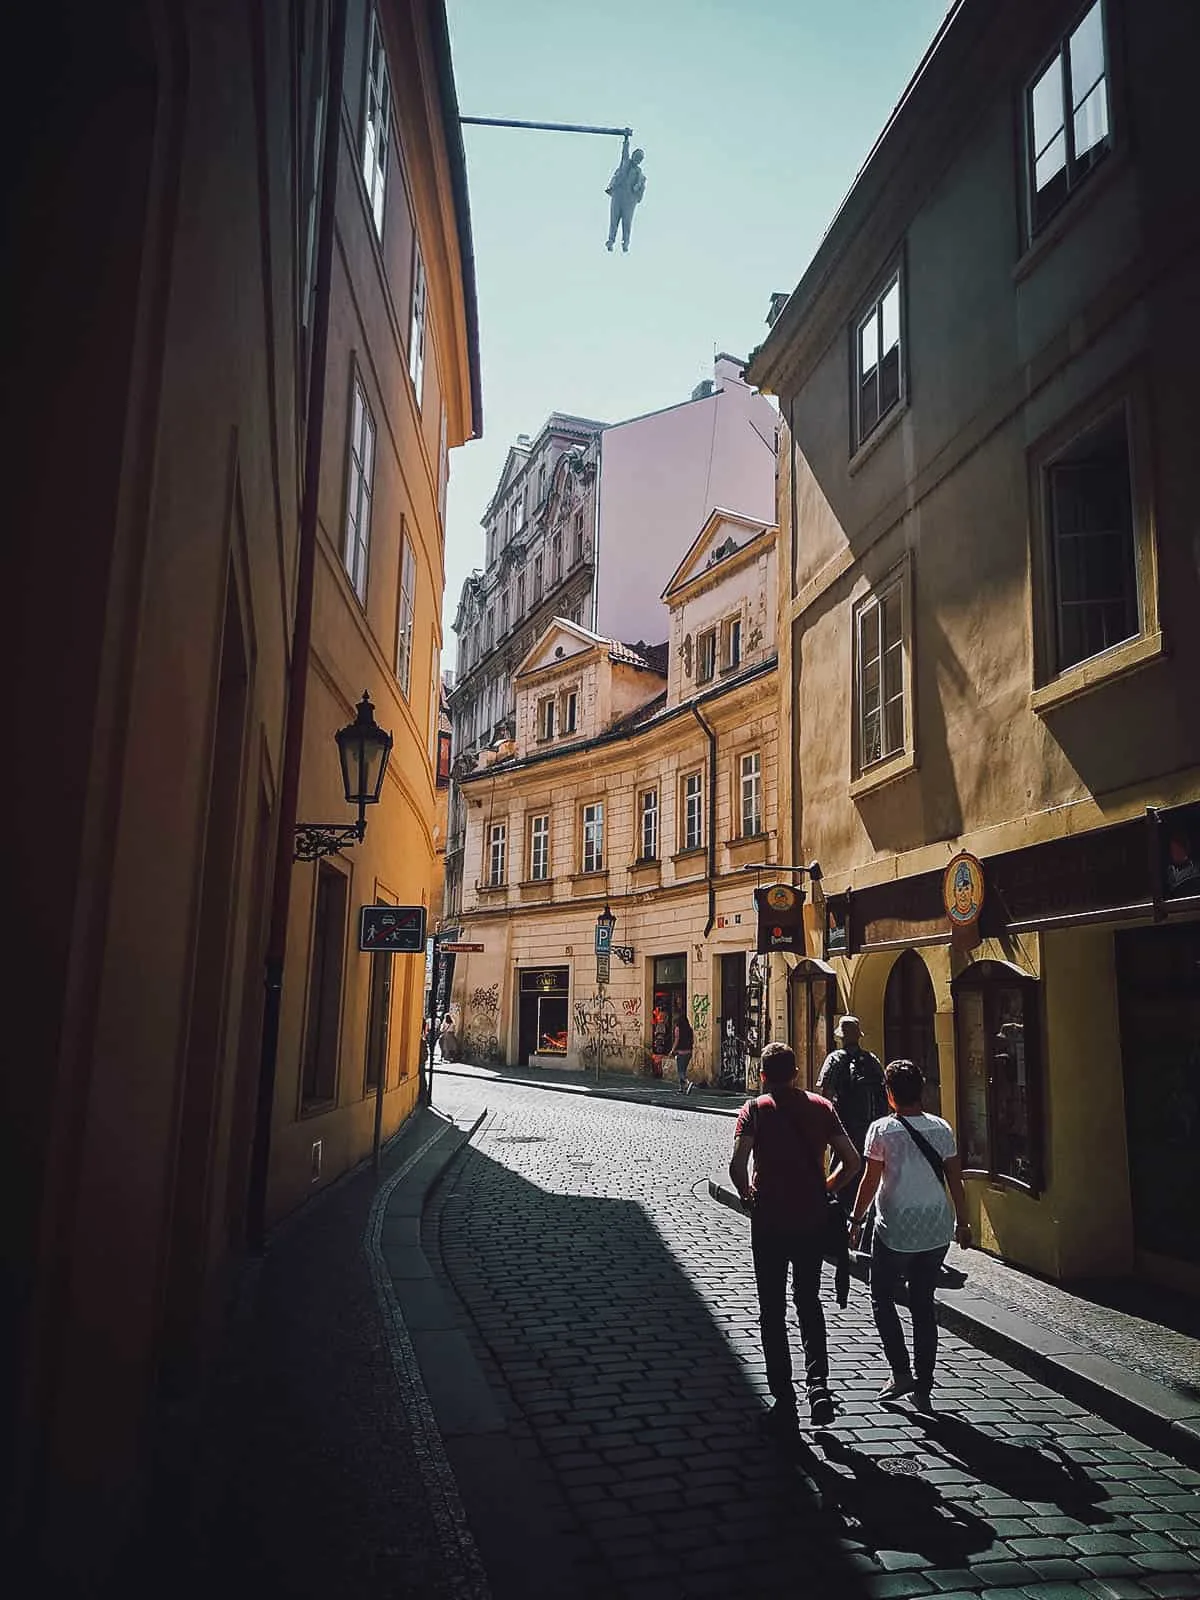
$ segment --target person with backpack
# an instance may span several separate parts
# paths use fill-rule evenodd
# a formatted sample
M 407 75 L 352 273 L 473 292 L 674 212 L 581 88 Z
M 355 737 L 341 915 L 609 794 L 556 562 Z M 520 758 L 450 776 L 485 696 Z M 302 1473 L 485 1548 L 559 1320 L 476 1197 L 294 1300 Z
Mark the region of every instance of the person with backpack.
M 884 1402 L 912 1393 L 916 1409 L 930 1414 L 938 1338 L 934 1299 L 940 1269 L 952 1238 L 965 1249 L 971 1245 L 971 1235 L 955 1134 L 947 1121 L 922 1112 L 923 1073 L 912 1061 L 896 1059 L 887 1066 L 884 1079 L 891 1113 L 872 1123 L 864 1139 L 866 1164 L 851 1211 L 851 1242 L 854 1246 L 873 1207 L 875 1219 L 870 1276 L 872 1311 L 892 1376 L 878 1396 Z M 905 1282 L 914 1341 L 911 1360 L 896 1308 L 897 1291 Z
M 674 1056 L 677 1068 L 679 1093 L 692 1093 L 693 1085 L 688 1076 L 689 1067 L 694 1047 L 694 1032 L 685 1012 L 681 1010 L 675 1023 L 672 1040 L 668 1053 Z
M 830 1100 L 855 1148 L 862 1154 L 867 1131 L 872 1123 L 887 1114 L 888 1104 L 883 1068 L 877 1057 L 861 1045 L 862 1030 L 858 1017 L 847 1015 L 842 1017 L 834 1033 L 840 1045 L 828 1055 L 819 1072 L 816 1091 Z M 840 1198 L 848 1217 L 853 1201 L 853 1192 L 844 1189 Z
M 767 1383 L 774 1402 L 764 1421 L 768 1432 L 784 1437 L 799 1427 L 786 1318 L 789 1266 L 792 1274 L 792 1292 L 804 1352 L 807 1390 L 812 1424 L 823 1427 L 834 1421 L 834 1403 L 830 1390 L 826 1324 L 820 1298 L 822 1267 L 829 1240 L 830 1197 L 854 1181 L 862 1161 L 828 1100 L 797 1088 L 795 1055 L 790 1047 L 776 1041 L 765 1046 L 760 1062 L 764 1092 L 744 1105 L 736 1122 L 734 1149 L 729 1169 L 731 1181 L 751 1219 L 751 1242 Z M 827 1149 L 837 1159 L 828 1176 L 824 1168 Z

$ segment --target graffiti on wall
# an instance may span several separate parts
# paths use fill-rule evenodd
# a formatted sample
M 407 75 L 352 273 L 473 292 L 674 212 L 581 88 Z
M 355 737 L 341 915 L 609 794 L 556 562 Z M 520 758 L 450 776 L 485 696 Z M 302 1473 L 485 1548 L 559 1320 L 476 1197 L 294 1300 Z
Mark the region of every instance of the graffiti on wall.
M 692 997 L 691 1003 L 692 1009 L 692 1025 L 698 1040 L 707 1037 L 709 1029 L 710 1000 L 708 995 L 696 993 Z
M 469 1004 L 473 1013 L 493 1018 L 497 1016 L 499 1009 L 499 985 L 494 983 L 486 987 L 477 987 L 471 994 Z
M 473 990 L 468 999 L 464 1031 L 462 1037 L 462 1059 L 478 1064 L 493 1064 L 501 1061 L 502 1055 L 497 1028 L 500 1005 L 499 985 L 494 983 L 487 986 L 480 986 Z
M 620 1013 L 607 993 L 598 992 L 575 1000 L 573 1011 L 574 1028 L 579 1044 L 580 1059 L 587 1065 L 601 1063 L 606 1067 L 625 1070 L 642 1068 L 646 1061 L 646 1052 L 641 1036 L 640 1017 L 641 1003 L 639 999 L 622 1000 Z
M 641 997 L 632 997 L 622 1000 L 622 1010 L 625 1017 L 635 1022 L 639 1020 L 641 1012 Z

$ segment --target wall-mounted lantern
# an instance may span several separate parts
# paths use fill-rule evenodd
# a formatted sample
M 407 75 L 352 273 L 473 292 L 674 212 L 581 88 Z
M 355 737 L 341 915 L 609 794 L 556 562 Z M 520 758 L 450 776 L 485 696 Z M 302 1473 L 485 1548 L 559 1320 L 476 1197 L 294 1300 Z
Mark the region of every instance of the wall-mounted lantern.
M 366 830 L 365 807 L 379 801 L 393 741 L 392 735 L 376 724 L 369 695 L 364 691 L 355 720 L 335 734 L 346 803 L 359 809 L 357 822 L 349 824 L 296 824 L 294 855 L 295 860 L 313 860 L 363 841 Z

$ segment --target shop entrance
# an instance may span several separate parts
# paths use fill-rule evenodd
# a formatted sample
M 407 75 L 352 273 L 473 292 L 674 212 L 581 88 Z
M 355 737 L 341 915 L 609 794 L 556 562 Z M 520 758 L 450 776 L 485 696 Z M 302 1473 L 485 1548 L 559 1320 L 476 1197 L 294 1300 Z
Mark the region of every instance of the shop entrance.
M 720 1010 L 718 1024 L 720 1047 L 719 1081 L 722 1087 L 744 1087 L 746 1082 L 747 1032 L 746 956 L 744 952 L 720 956 Z
M 539 969 L 522 969 L 518 976 L 518 1059 L 521 1064 L 529 1064 L 530 1057 L 535 1053 L 541 1056 L 565 1056 L 567 1052 L 569 975 L 568 966 Z
M 1195 1137 L 1200 1124 L 1200 922 L 1123 931 L 1116 934 L 1116 959 L 1135 1246 L 1139 1250 L 1200 1266 L 1200 1164 L 1196 1160 Z
M 889 973 L 884 1000 L 884 1063 L 899 1059 L 912 1060 L 922 1071 L 926 1080 L 923 1098 L 924 1111 L 935 1115 L 941 1114 L 940 1072 L 935 1027 L 936 1004 L 932 981 L 924 961 L 915 950 L 906 950 L 900 955 Z
M 687 1015 L 687 959 L 685 954 L 655 957 L 653 973 L 652 1030 L 652 1052 L 661 1057 L 668 1052 L 672 1040 L 676 1021 Z

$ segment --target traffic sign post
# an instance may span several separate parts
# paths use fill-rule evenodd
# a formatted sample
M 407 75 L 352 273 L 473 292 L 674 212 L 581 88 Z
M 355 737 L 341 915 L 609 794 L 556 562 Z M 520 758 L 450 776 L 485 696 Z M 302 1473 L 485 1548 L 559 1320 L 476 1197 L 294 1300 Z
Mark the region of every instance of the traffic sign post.
M 426 907 L 420 906 L 364 905 L 360 909 L 359 951 L 378 952 L 426 953 Z

